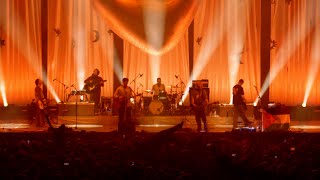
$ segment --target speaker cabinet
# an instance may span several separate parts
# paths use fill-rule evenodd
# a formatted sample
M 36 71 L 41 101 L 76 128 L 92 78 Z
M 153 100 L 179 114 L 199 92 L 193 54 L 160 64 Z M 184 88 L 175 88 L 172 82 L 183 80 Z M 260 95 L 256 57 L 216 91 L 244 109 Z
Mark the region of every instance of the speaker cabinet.
M 94 103 L 82 102 L 74 103 L 76 102 L 69 102 L 65 103 L 58 103 L 58 115 L 61 116 L 76 116 L 74 115 L 83 116 L 94 116 Z

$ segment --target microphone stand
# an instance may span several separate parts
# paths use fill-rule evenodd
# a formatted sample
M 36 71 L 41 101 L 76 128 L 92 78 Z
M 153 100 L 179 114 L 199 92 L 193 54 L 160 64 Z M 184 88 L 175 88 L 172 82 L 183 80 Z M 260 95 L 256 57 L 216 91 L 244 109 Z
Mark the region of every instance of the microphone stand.
M 134 88 L 133 88 L 135 92 L 136 88 L 136 80 L 139 76 L 142 77 L 143 73 L 142 75 L 140 74 L 139 74 L 128 84 L 134 83 Z
M 179 78 L 180 82 L 179 81 L 180 86 L 181 96 L 179 101 L 178 104 L 179 106 L 180 100 L 182 102 L 181 106 L 183 107 L 182 110 L 183 108 L 183 112 L 182 112 L 184 116 L 183 115 L 183 120 L 184 122 L 187 118 L 186 117 L 186 113 L 184 112 L 185 110 L 186 109 L 182 106 L 184 106 L 183 99 L 183 94 L 184 96 L 183 91 L 183 87 L 186 87 L 183 81 L 179 75 L 175 77 L 178 78 Z
M 257 103 L 258 112 L 260 112 L 261 104 L 261 98 L 257 88 L 258 87 L 254 85 L 256 92 L 258 96 L 258 105 Z M 263 125 L 262 112 L 261 113 L 261 119 L 260 123 L 261 131 L 265 130 L 263 129 Z
M 77 129 L 77 115 L 78 117 L 77 112 L 77 106 L 78 98 L 76 94 L 76 122 L 75 129 Z M 76 92 L 77 95 L 77 89 L 74 85 L 73 87 L 75 88 Z
M 141 106 L 141 102 L 143 99 L 143 93 L 141 93 L 140 100 L 138 105 L 140 105 L 139 110 L 142 110 Z M 137 94 L 139 94 L 139 88 L 144 86 L 141 85 L 141 82 L 140 84 L 137 88 Z
M 56 81 L 62 85 L 63 85 L 64 90 L 63 93 L 63 103 L 62 101 L 63 107 L 62 112 L 62 116 L 64 116 L 66 109 L 66 104 L 65 106 L 66 98 L 66 91 L 68 88 L 68 86 L 59 80 L 57 79 L 52 80 L 55 81 Z
M 180 84 L 181 98 L 182 101 L 183 91 L 183 87 L 185 87 L 185 85 L 183 81 L 179 75 L 178 77 L 180 81 L 179 84 Z M 183 100 L 182 103 L 183 105 Z
M 134 105 L 136 109 L 136 94 L 139 94 L 137 93 L 139 92 L 135 93 L 136 87 L 136 79 L 140 77 L 142 77 L 143 74 L 138 74 L 130 83 L 130 85 L 133 81 L 134 85 L 133 91 L 134 95 Z
M 58 82 L 64 86 L 64 90 L 63 97 L 64 95 L 63 102 L 67 101 L 66 100 L 66 91 L 68 88 L 68 86 L 62 82 L 57 79 L 52 80 L 55 81 L 57 81 Z

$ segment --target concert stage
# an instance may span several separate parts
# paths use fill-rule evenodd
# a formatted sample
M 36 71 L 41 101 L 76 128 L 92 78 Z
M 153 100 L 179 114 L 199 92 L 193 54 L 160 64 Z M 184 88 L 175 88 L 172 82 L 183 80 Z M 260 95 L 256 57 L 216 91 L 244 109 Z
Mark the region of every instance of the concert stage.
M 51 122 L 54 127 L 58 127 L 63 124 L 72 129 L 76 131 L 80 131 L 85 130 L 85 131 L 106 132 L 117 131 L 118 116 L 112 115 L 100 115 L 98 116 L 59 116 L 54 118 Z M 195 118 L 193 115 L 183 116 L 146 116 L 138 116 L 137 119 L 136 131 L 143 132 L 141 131 L 150 132 L 158 132 L 162 130 L 167 129 L 183 121 L 184 123 L 182 131 L 187 132 L 196 132 L 196 127 L 197 129 Z M 0 119 L 0 132 L 36 132 L 47 131 L 48 126 L 41 128 L 35 127 L 35 120 L 28 119 L 23 117 L 13 117 L 15 118 Z M 208 126 L 208 132 L 232 132 L 232 117 L 207 116 Z M 298 132 L 320 132 L 320 121 L 319 119 L 305 121 L 303 120 L 290 120 L 290 127 L 289 131 Z M 251 126 L 254 127 L 259 131 L 259 122 L 255 121 Z M 255 119 L 252 117 L 248 117 L 251 122 Z

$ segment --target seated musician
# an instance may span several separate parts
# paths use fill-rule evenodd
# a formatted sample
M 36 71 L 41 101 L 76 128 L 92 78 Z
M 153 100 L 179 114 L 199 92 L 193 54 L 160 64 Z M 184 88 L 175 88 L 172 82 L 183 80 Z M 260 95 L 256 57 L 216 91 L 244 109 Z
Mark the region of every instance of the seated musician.
M 165 85 L 161 83 L 161 78 L 157 78 L 157 83 L 152 86 L 153 98 L 154 99 L 158 99 L 159 96 L 164 95 L 166 94 Z
M 104 85 L 104 81 L 99 75 L 100 71 L 98 69 L 94 69 L 93 74 L 84 81 L 85 85 L 84 88 L 90 95 L 90 101 L 91 101 L 95 103 L 95 111 L 97 111 L 100 103 L 101 91 L 101 87 L 105 86 Z

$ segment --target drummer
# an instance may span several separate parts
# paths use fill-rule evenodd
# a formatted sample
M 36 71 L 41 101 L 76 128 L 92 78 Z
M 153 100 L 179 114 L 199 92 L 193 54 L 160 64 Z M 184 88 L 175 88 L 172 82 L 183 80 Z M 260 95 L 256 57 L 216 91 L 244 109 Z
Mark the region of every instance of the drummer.
M 161 96 L 165 96 L 166 94 L 165 85 L 161 83 L 161 78 L 157 78 L 157 83 L 152 86 L 153 98 L 154 99 L 158 99 L 160 95 Z

